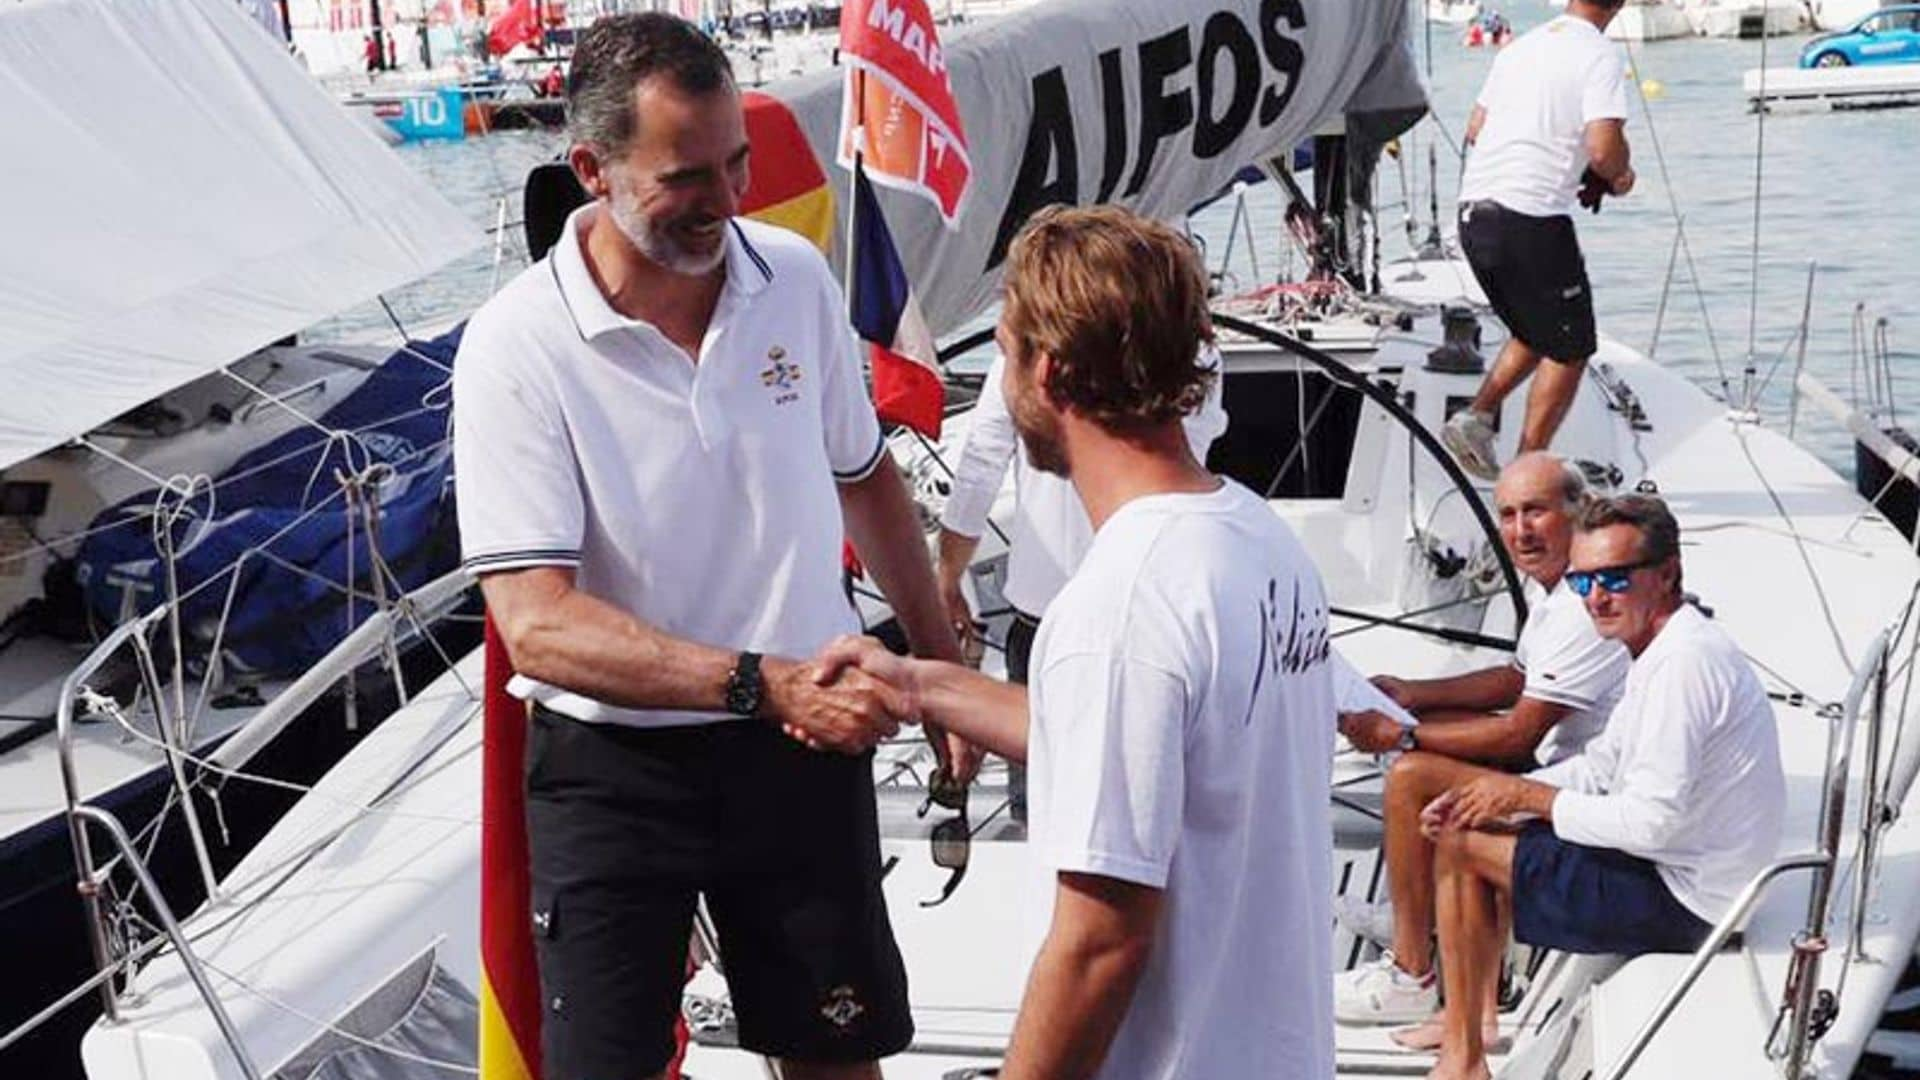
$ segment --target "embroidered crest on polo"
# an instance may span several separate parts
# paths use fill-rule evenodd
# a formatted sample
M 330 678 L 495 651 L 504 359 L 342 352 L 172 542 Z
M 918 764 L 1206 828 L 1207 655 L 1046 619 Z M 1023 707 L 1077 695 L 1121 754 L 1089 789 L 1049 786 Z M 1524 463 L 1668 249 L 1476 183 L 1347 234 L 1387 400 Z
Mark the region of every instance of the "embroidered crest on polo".
M 803 373 L 798 364 L 787 359 L 784 347 L 776 345 L 769 349 L 767 357 L 771 364 L 761 372 L 762 384 L 778 391 L 774 399 L 776 405 L 789 403 L 798 400 L 799 396 L 794 387 L 802 380 Z
M 856 992 L 852 986 L 842 985 L 830 989 L 825 996 L 819 1014 L 841 1031 L 845 1031 L 867 1010 L 857 999 Z

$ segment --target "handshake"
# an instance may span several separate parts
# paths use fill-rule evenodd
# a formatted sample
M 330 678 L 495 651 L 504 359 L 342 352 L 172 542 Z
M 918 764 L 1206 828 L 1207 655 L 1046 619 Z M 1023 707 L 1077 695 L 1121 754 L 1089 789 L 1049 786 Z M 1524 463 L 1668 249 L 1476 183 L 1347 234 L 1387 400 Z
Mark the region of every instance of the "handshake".
M 766 660 L 763 666 L 766 683 L 766 715 L 790 737 L 812 749 L 857 755 L 896 735 L 902 725 L 919 725 L 922 716 L 917 662 L 895 654 L 874 638 L 849 635 L 832 640 L 812 661 Z M 929 738 L 960 782 L 970 781 L 978 768 L 980 753 L 964 741 L 930 730 Z

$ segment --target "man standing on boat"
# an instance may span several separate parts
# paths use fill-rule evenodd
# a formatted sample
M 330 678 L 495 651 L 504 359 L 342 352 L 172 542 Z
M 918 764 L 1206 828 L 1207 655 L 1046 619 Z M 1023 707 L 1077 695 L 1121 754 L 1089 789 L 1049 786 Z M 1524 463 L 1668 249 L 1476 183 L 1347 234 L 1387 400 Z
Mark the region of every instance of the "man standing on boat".
M 594 201 L 573 214 L 550 256 L 521 273 L 471 319 L 456 366 L 454 431 L 462 544 L 517 671 L 511 690 L 532 702 L 527 778 L 534 930 L 543 994 L 543 1056 L 547 1080 L 656 1076 L 670 1060 L 696 901 L 705 897 L 723 949 L 743 1047 L 780 1059 L 786 1078 L 876 1078 L 875 1059 L 904 1049 L 912 1035 L 904 972 L 883 901 L 870 750 L 908 710 L 902 697 L 858 670 L 823 683 L 799 660 L 859 626 L 840 583 L 842 537 L 850 535 L 890 600 L 909 641 L 926 655 L 957 659 L 916 515 L 868 400 L 841 293 L 816 250 L 793 233 L 736 218 L 749 155 L 741 102 L 724 53 L 689 23 L 661 14 L 601 19 L 574 51 L 568 93 L 572 168 Z
M 974 615 L 961 588 L 1010 465 L 1014 472 L 1016 500 L 1010 530 L 1003 593 L 1012 613 L 1004 647 L 1007 678 L 1024 686 L 1028 681 L 1031 651 L 1047 607 L 1081 561 L 1092 540 L 1092 527 L 1071 483 L 1060 477 L 1031 467 L 1018 452 L 1018 435 L 1003 394 L 1006 356 L 997 354 L 983 381 L 956 464 L 950 492 L 941 517 L 936 574 L 947 613 L 964 644 L 975 637 Z M 1222 405 L 1223 360 L 1218 350 L 1209 344 L 1197 362 L 1214 374 L 1203 406 L 1182 420 L 1193 457 L 1202 463 L 1213 442 L 1225 431 L 1228 421 Z M 1010 767 L 1011 810 L 1014 820 L 1026 820 L 1025 766 L 1016 764 Z
M 1628 105 L 1627 67 L 1621 50 L 1603 35 L 1625 0 L 1571 0 L 1564 14 L 1527 33 L 1499 53 L 1469 119 L 1465 138 L 1470 147 L 1461 186 L 1458 235 L 1476 279 L 1511 335 L 1469 406 L 1453 414 L 1442 431 L 1443 440 L 1467 472 L 1492 481 L 1500 468 L 1494 449 L 1495 425 L 1503 401 L 1531 374 L 1532 380 L 1518 451 L 1546 450 L 1577 393 L 1586 363 L 1597 348 L 1591 290 L 1572 219 L 1577 203 L 1598 210 L 1603 195 L 1626 195 L 1636 182 L 1624 129 Z
M 1564 580 L 1577 517 L 1586 499 L 1584 480 L 1567 462 L 1544 452 L 1530 452 L 1507 464 L 1493 488 L 1501 539 L 1526 582 L 1531 609 L 1511 662 L 1441 679 L 1375 678 L 1376 685 L 1422 722 L 1411 728 L 1377 712 L 1344 714 L 1339 728 L 1357 748 L 1374 753 L 1401 752 L 1387 773 L 1382 810 L 1389 904 L 1336 900 L 1336 912 L 1349 930 L 1391 950 L 1336 977 L 1336 1017 L 1347 1024 L 1422 1023 L 1438 1009 L 1439 991 L 1433 965 L 1434 848 L 1421 832 L 1420 812 L 1432 799 L 1477 773 L 1476 765 L 1522 770 L 1571 758 L 1603 729 L 1626 681 L 1630 658 L 1621 643 L 1600 636 L 1582 602 Z M 1437 1024 L 1393 1034 L 1404 1046 L 1437 1046 Z
M 1776 722 L 1762 683 L 1732 638 L 1682 597 L 1678 526 L 1662 501 L 1645 495 L 1598 499 L 1582 511 L 1566 577 L 1568 586 L 1584 599 L 1600 635 L 1620 641 L 1634 657 L 1625 689 L 1604 730 L 1577 755 L 1522 777 L 1481 768 L 1421 810 L 1422 828 L 1436 846 L 1436 896 L 1445 1006 L 1438 1080 L 1475 1080 L 1489 1076 L 1483 1025 L 1506 943 L 1500 911 L 1510 901 L 1514 937 L 1524 943 L 1570 952 L 1625 955 L 1698 949 L 1747 884 L 1777 852 L 1785 796 Z
M 897 658 L 873 641 L 845 640 L 821 661 L 824 670 L 856 662 L 907 693 L 923 715 L 1030 768 L 1030 851 L 1056 874 L 1050 923 L 1032 970 L 1000 1077 L 1004 1080 L 1173 1080 L 1185 1077 L 1332 1077 L 1330 771 L 1334 724 L 1326 599 L 1318 573 L 1292 532 L 1256 494 L 1205 471 L 1181 422 L 1203 403 L 1212 376 L 1192 359 L 1211 336 L 1204 274 L 1192 248 L 1177 232 L 1114 207 L 1042 210 L 1011 244 L 999 336 L 1007 404 L 1031 465 L 1070 480 L 1095 531 L 1090 550 L 1050 606 L 1034 647 L 1030 690 L 997 681 L 955 664 Z

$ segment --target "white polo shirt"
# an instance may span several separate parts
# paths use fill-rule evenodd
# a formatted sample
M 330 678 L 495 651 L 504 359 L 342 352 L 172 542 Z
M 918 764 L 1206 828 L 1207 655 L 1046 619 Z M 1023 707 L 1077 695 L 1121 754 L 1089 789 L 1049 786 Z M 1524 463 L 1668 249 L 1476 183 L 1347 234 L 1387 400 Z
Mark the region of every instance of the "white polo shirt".
M 1513 665 L 1525 675 L 1522 696 L 1565 707 L 1572 710 L 1547 732 L 1534 753 L 1539 764 L 1549 765 L 1578 753 L 1604 726 L 1625 687 L 1632 656 L 1621 643 L 1599 636 L 1581 598 L 1561 580 L 1549 591 L 1529 577 L 1525 586 L 1532 609 L 1514 650 Z
M 1129 501 L 1104 523 L 1079 567 L 1046 614 L 1033 651 L 1029 740 L 1031 851 L 1049 869 L 1110 877 L 1162 890 L 1162 911 L 1150 959 L 1098 1076 L 1103 1080 L 1333 1076 L 1330 775 L 1335 732 L 1327 601 L 1318 572 L 1289 527 L 1255 494 L 1228 480 L 1216 492 L 1146 496 Z
M 982 535 L 1011 461 L 1013 468 L 1016 500 L 1008 538 L 1010 547 L 1003 595 L 1012 606 L 1030 616 L 1040 618 L 1080 562 L 1094 535 L 1083 505 L 1069 480 L 1031 467 L 1020 447 L 1018 435 L 1002 392 L 1005 358 L 997 354 L 985 377 L 977 403 L 969 415 L 967 431 L 941 521 L 943 528 L 967 537 Z M 1203 463 L 1212 444 L 1225 430 L 1229 421 L 1222 404 L 1224 363 L 1218 350 L 1208 345 L 1197 362 L 1217 372 L 1201 407 L 1182 421 L 1192 454 Z
M 1572 215 L 1578 181 L 1588 162 L 1584 139 L 1585 125 L 1598 120 L 1627 118 L 1628 86 L 1623 50 L 1585 19 L 1563 14 L 1524 35 L 1500 51 L 1476 102 L 1487 115 L 1467 159 L 1459 190 L 1461 203 L 1487 199 L 1519 213 L 1541 217 Z
M 883 461 L 886 446 L 866 391 L 841 292 L 816 249 L 795 233 L 745 220 L 735 220 L 727 238 L 726 281 L 696 362 L 654 327 L 613 310 L 590 273 L 581 249 L 596 204 L 576 210 L 550 256 L 522 272 L 472 317 L 461 343 L 454 374 L 454 452 L 463 560 L 474 574 L 545 565 L 576 567 L 576 586 L 671 635 L 719 647 L 803 658 L 860 624 L 841 585 L 842 516 L 835 483 L 863 479 Z M 618 708 L 519 676 L 509 690 L 578 719 L 652 727 L 717 722 L 727 715 Z

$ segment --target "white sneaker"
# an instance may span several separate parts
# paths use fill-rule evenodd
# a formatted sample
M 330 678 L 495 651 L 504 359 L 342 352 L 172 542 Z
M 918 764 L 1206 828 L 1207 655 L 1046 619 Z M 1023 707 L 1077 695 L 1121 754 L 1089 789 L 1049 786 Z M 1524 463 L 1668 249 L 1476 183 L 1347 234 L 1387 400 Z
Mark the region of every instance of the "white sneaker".
M 1335 1018 L 1340 1023 L 1354 1025 L 1407 1024 L 1425 1020 L 1439 1008 L 1439 993 L 1436 979 L 1431 971 L 1423 977 L 1415 977 L 1400 970 L 1389 951 L 1374 961 L 1361 964 L 1348 971 L 1335 974 Z
M 1499 465 L 1493 446 L 1495 434 L 1487 418 L 1482 414 L 1470 408 L 1463 408 L 1453 414 L 1444 425 L 1441 432 L 1442 441 L 1465 471 L 1482 480 L 1492 481 L 1498 479 Z
M 1341 895 L 1334 898 L 1334 908 L 1337 921 L 1352 934 L 1385 948 L 1393 944 L 1395 931 L 1394 910 L 1390 899 L 1374 903 L 1352 895 Z

